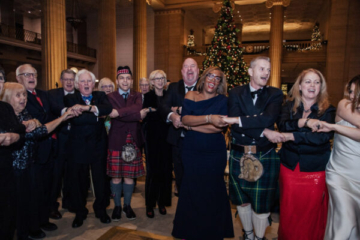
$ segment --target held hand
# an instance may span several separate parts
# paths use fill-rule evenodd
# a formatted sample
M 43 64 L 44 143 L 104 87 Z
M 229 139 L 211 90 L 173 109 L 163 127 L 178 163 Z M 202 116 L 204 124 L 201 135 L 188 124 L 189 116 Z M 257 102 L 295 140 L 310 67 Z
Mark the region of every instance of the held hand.
M 286 141 L 286 137 L 281 133 L 268 129 L 265 129 L 263 133 L 264 135 L 270 142 L 275 143 L 285 142 Z
M 5 135 L 0 137 L 1 145 L 2 146 L 8 146 L 12 144 L 13 143 L 18 141 L 20 137 L 20 135 L 15 133 L 2 133 L 4 134 L 0 134 L 1 135 Z
M 307 122 L 307 124 L 306 124 L 308 128 L 312 129 L 312 131 L 317 130 L 317 126 L 319 125 L 319 120 L 317 119 L 308 119 Z
M 176 129 L 183 126 L 183 125 L 180 119 L 180 115 L 176 114 L 178 113 L 174 113 L 170 115 L 170 120 L 172 121 L 173 125 Z
M 180 115 L 182 110 L 182 107 L 180 106 L 181 107 L 177 106 L 173 106 L 175 107 L 171 107 L 171 111 Z
M 333 129 L 334 124 L 331 124 L 324 121 L 319 121 L 319 126 L 318 124 L 317 132 L 327 132 L 334 131 L 334 127 Z
M 149 112 L 149 108 L 145 108 L 140 111 L 141 118 L 142 120 L 146 117 L 148 112 Z
M 29 120 L 27 121 L 23 121 L 22 123 L 26 128 L 26 132 L 29 132 L 27 133 L 34 131 L 32 130 L 36 129 L 37 125 L 35 121 L 33 120 Z
M 111 113 L 108 115 L 112 118 L 115 118 L 119 116 L 119 114 L 117 110 L 115 109 L 113 109 Z
M 63 122 L 64 121 L 65 121 L 75 116 L 76 116 L 74 112 L 72 111 L 66 111 L 61 117 Z
M 34 118 L 35 119 L 31 119 L 36 123 L 36 128 L 43 126 L 42 125 L 38 119 Z
M 232 117 L 222 116 L 223 120 L 228 124 L 232 125 L 233 124 L 239 124 L 239 118 L 237 117 Z
M 294 137 L 293 133 L 280 133 L 285 137 L 285 141 L 294 141 Z
M 220 115 L 209 115 L 209 123 L 212 123 L 214 126 L 219 127 L 224 127 L 228 125 L 228 123 L 224 121 L 224 116 Z

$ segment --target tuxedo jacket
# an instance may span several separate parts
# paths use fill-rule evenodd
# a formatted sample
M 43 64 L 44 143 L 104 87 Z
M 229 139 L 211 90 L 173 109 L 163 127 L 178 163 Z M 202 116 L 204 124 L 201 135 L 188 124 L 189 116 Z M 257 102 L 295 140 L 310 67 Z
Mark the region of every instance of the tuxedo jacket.
M 240 128 L 238 124 L 233 124 L 231 127 L 231 133 L 233 138 L 235 138 L 235 143 L 239 145 L 256 145 L 262 147 L 269 147 L 274 144 L 268 141 L 266 137 L 260 137 L 265 128 L 274 130 L 274 125 L 277 120 L 280 113 L 283 99 L 283 94 L 280 89 L 268 86 L 264 87 L 262 92 L 258 97 L 255 105 L 253 104 L 253 100 L 251 96 L 249 84 L 236 87 L 229 92 L 228 105 L 229 117 L 236 117 L 240 116 L 242 125 Z
M 122 151 L 122 147 L 125 145 L 128 132 L 130 132 L 136 145 L 140 148 L 143 143 L 143 133 L 142 135 L 140 120 L 141 120 L 140 111 L 142 108 L 142 94 L 131 90 L 129 95 L 128 95 L 126 103 L 122 95 L 121 96 L 118 90 L 108 94 L 108 97 L 113 109 L 117 110 L 120 115 L 116 118 L 112 118 L 111 123 L 111 127 L 109 133 L 109 149 L 117 151 Z
M 26 108 L 28 112 L 32 117 L 37 119 L 43 124 L 53 121 L 55 118 L 51 111 L 50 101 L 47 92 L 37 89 L 35 90 L 36 94 L 41 100 L 43 105 L 42 107 L 33 94 L 28 92 L 27 97 L 27 103 Z M 48 134 L 47 136 L 37 141 L 37 145 L 35 149 L 36 158 L 36 162 L 41 163 L 45 163 L 49 160 L 50 154 L 52 150 L 52 143 L 51 134 Z
M 67 144 L 67 148 L 69 155 L 70 161 L 87 164 L 106 159 L 107 140 L 107 136 L 104 124 L 104 119 L 100 116 L 105 116 L 111 113 L 112 107 L 105 93 L 101 92 L 95 91 L 91 93 L 93 97 L 90 104 L 97 107 L 99 111 L 99 115 L 97 117 L 94 113 L 85 111 L 79 116 L 70 119 L 71 127 L 69 137 Z M 86 105 L 82 98 L 80 92 L 76 92 L 73 94 L 69 94 L 65 96 L 65 107 L 71 107 L 77 104 Z
M 159 110 L 162 118 L 166 122 L 168 114 L 173 111 L 171 111 L 171 107 L 175 107 L 176 106 L 181 107 L 183 104 L 184 99 L 185 95 L 185 90 L 184 81 L 181 79 L 180 81 L 173 83 L 170 84 L 167 91 L 167 94 L 166 94 Z M 168 137 L 167 135 L 167 140 L 171 145 L 175 145 L 177 146 L 179 145 L 179 141 L 181 137 L 181 133 L 186 130 L 183 129 L 185 128 L 180 128 L 176 129 L 172 124 L 169 128 Z M 195 87 L 193 90 L 196 90 L 196 85 Z

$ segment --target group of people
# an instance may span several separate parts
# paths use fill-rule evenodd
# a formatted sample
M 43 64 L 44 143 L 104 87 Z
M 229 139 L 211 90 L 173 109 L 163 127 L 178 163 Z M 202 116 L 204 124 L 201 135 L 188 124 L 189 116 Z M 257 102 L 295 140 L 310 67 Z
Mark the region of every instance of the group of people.
M 270 58 L 258 57 L 251 61 L 249 68 L 250 82 L 227 93 L 226 76 L 218 66 L 205 69 L 201 75 L 196 61 L 190 57 L 185 60 L 181 68 L 182 79 L 167 86 L 167 77 L 165 71 L 157 70 L 150 73 L 149 79 L 139 79 L 141 93 L 133 90 L 132 72 L 128 66 L 118 66 L 115 83 L 109 78 L 101 79 L 95 92 L 95 74 L 84 69 L 76 73 L 69 69 L 62 71 L 60 78 L 63 87 L 45 92 L 37 88 L 37 70 L 28 64 L 20 65 L 15 72 L 18 83 L 5 83 L 5 72 L 0 69 L 0 157 L 0 234 L 3 239 L 12 239 L 16 228 L 18 239 L 43 238 L 46 234 L 41 230 L 52 231 L 58 227 L 48 219 L 60 219 L 58 197 L 62 191 L 62 207 L 74 213 L 73 228 L 81 227 L 87 216 L 86 200 L 91 176 L 96 197 L 93 205 L 95 216 L 104 224 L 120 220 L 122 213 L 129 219 L 135 219 L 136 215 L 131 206 L 131 200 L 137 178 L 146 174 L 145 191 L 146 216 L 154 219 L 156 204 L 161 215 L 167 214 L 166 207 L 171 205 L 173 169 L 175 174 L 175 185 L 179 196 L 172 235 L 177 238 L 189 240 L 230 238 L 234 236 L 229 198 L 236 207 L 242 224 L 245 240 L 264 239 L 266 229 L 271 223 L 270 213 L 276 203 L 280 188 L 280 214 L 279 239 L 360 239 L 360 201 L 359 176 L 357 172 L 360 142 L 360 75 L 353 78 L 345 87 L 345 96 L 336 109 L 329 103 L 325 78 L 319 70 L 305 69 L 297 78 L 285 102 L 282 90 L 267 85 L 270 75 Z M 224 172 L 227 162 L 227 147 L 224 136 L 231 125 L 229 197 L 224 180 Z M 115 206 L 110 219 L 106 211 L 112 195 Z M 276 151 L 277 143 L 283 143 L 280 152 Z M 144 152 L 146 157 L 145 167 L 142 156 Z M 330 146 L 335 132 L 332 150 Z

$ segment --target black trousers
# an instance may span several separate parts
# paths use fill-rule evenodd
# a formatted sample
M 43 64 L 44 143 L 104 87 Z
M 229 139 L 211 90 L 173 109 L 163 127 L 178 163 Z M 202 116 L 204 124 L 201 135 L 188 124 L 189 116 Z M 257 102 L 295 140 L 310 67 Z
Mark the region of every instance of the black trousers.
M 175 178 L 176 184 L 178 191 L 179 192 L 180 192 L 181 184 L 183 176 L 184 168 L 183 170 L 183 165 L 181 157 L 181 153 L 183 141 L 183 138 L 180 138 L 180 142 L 178 146 L 172 145 L 172 156 L 174 168 Z
M 109 197 L 106 184 L 107 182 L 105 164 L 104 165 L 105 158 L 89 164 L 78 163 L 74 162 L 74 158 L 69 161 L 69 172 L 71 175 L 71 182 L 70 203 L 72 208 L 77 215 L 85 217 L 88 212 L 86 205 L 88 192 L 89 182 L 89 168 L 90 166 L 95 195 L 96 199 L 95 200 L 93 206 L 94 211 L 96 216 L 101 216 L 106 213 L 106 208 L 109 201 Z

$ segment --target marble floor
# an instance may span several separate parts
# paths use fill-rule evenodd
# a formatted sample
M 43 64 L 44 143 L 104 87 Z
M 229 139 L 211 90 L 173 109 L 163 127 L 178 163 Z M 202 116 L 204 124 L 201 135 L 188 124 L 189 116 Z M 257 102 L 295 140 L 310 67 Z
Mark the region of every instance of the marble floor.
M 172 227 L 178 198 L 175 196 L 172 197 L 172 206 L 167 208 L 167 215 L 160 215 L 157 209 L 155 209 L 155 217 L 152 219 L 147 218 L 145 212 L 145 182 L 140 180 L 139 179 L 132 200 L 132 207 L 137 216 L 136 220 L 127 220 L 123 214 L 120 221 L 107 224 L 102 223 L 95 216 L 92 208 L 93 198 L 91 191 L 89 194 L 87 208 L 90 210 L 87 218 L 84 222 L 83 226 L 75 229 L 71 227 L 72 222 L 74 218 L 74 214 L 62 209 L 60 211 L 63 216 L 61 220 L 52 220 L 50 221 L 58 225 L 58 230 L 51 232 L 46 232 L 46 239 L 52 240 L 59 239 L 67 239 L 88 240 L 97 239 L 112 227 L 115 226 L 120 226 L 126 228 L 136 229 L 141 231 L 150 232 L 161 235 L 167 236 L 171 236 Z M 278 214 L 272 214 L 273 220 L 272 226 L 267 228 L 266 234 L 266 238 L 270 240 L 277 240 L 278 220 Z M 239 218 L 233 220 L 235 237 L 231 239 L 242 240 L 242 227 Z M 107 211 L 110 217 L 114 207 L 112 199 L 111 204 L 108 208 Z M 234 206 L 232 207 L 233 219 L 236 210 Z

